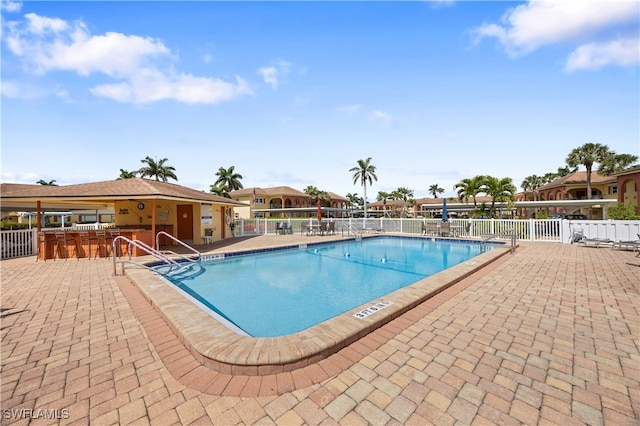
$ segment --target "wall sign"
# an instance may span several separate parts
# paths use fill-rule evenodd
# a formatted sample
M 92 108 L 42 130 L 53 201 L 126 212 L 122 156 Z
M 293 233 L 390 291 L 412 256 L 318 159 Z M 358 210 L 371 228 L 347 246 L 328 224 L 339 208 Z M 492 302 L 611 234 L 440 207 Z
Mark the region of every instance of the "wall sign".
M 201 204 L 201 224 L 205 225 L 209 225 L 213 223 L 212 205 L 210 204 Z

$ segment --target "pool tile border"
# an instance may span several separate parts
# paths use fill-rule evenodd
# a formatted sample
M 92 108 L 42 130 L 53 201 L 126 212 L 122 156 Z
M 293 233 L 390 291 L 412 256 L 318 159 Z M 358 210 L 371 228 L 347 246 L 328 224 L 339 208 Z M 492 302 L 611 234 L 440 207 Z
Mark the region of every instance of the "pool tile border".
M 497 246 L 492 250 L 391 293 L 386 296 L 366 303 L 336 317 L 297 333 L 282 337 L 260 338 L 242 336 L 230 330 L 207 313 L 179 294 L 168 282 L 144 268 L 126 267 L 126 275 L 162 317 L 167 324 L 198 362 L 211 369 L 222 373 L 258 376 L 290 372 L 316 363 L 341 350 L 430 298 L 510 252 L 507 247 Z M 364 318 L 355 318 L 353 314 L 367 308 L 380 300 L 393 302 L 386 308 Z M 256 250 L 260 252 L 299 247 L 292 245 Z M 247 252 L 229 252 L 230 256 Z

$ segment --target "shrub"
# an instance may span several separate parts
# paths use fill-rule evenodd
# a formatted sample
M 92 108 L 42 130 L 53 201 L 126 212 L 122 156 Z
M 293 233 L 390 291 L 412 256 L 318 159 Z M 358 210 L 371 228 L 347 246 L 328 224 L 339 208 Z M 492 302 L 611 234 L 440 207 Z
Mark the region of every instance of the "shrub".
M 608 209 L 608 215 L 610 219 L 617 220 L 636 220 L 640 219 L 640 217 L 637 213 L 637 203 L 629 201 L 624 203 L 618 203 Z
M 0 229 L 3 230 L 15 230 L 26 229 L 30 228 L 28 223 L 6 222 L 2 221 L 4 222 L 0 222 Z M 36 226 L 32 224 L 32 228 Z
M 541 211 L 536 212 L 535 217 L 537 219 L 549 219 L 550 217 L 547 211 L 543 210 L 539 210 Z

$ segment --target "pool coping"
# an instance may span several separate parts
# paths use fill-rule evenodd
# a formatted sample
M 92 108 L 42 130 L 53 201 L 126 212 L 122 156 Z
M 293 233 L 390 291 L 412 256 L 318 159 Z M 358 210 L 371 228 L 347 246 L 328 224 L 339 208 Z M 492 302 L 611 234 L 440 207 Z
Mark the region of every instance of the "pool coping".
M 510 249 L 502 244 L 493 244 L 495 248 L 445 270 L 350 310 L 333 318 L 296 333 L 279 337 L 255 337 L 243 336 L 232 331 L 176 291 L 169 282 L 144 268 L 128 267 L 124 270 L 126 275 L 161 316 L 170 328 L 190 352 L 202 365 L 222 373 L 257 376 L 289 372 L 319 362 L 349 345 L 508 253 Z M 369 309 L 380 302 L 391 302 L 380 309 Z M 366 313 L 357 319 L 354 314 L 362 312 Z M 279 250 L 286 246 L 271 248 Z M 432 236 L 423 239 L 434 240 Z M 297 244 L 288 247 L 298 248 Z

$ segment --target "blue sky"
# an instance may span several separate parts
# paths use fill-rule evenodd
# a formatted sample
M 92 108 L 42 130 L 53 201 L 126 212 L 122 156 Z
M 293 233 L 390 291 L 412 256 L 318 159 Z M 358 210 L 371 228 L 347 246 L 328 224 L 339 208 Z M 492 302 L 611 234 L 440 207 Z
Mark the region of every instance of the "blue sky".
M 427 196 L 429 186 L 437 184 L 453 197 L 455 182 L 481 174 L 512 178 L 518 187 L 525 176 L 557 171 L 571 150 L 588 142 L 605 144 L 618 153 L 640 155 L 639 1 L 587 2 L 540 0 L 533 2 L 420 1 L 400 2 L 2 2 L 2 169 L 1 182 L 34 183 L 41 179 L 67 184 L 116 179 L 122 169 L 137 170 L 146 156 L 165 158 L 176 170 L 179 184 L 208 191 L 219 167 L 235 166 L 245 187 L 286 185 L 302 190 L 309 185 L 343 195 L 363 192 L 350 171 L 359 159 L 372 158 L 378 179 L 367 192 L 371 201 L 379 191 L 390 192 L 402 186 L 413 190 L 416 198 Z

